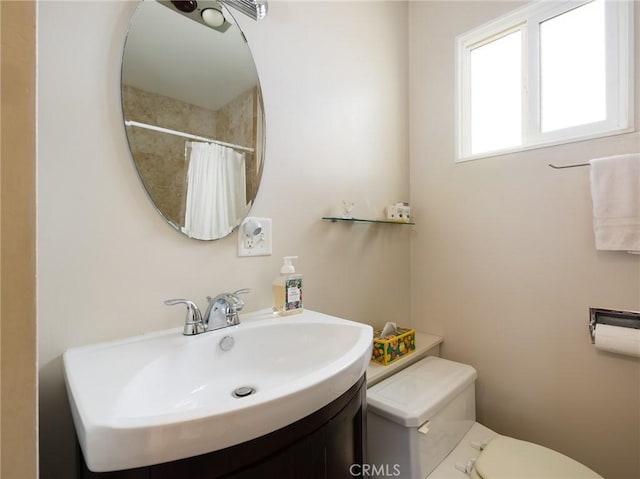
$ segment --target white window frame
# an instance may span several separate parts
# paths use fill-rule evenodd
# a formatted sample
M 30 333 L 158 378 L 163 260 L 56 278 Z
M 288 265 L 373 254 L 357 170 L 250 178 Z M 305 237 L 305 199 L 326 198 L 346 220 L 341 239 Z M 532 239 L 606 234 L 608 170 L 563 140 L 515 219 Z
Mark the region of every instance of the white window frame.
M 542 22 L 589 3 L 594 0 L 579 0 L 575 1 L 536 1 L 461 35 L 456 38 L 456 161 L 465 161 L 521 151 L 634 131 L 634 109 L 633 0 L 605 0 L 606 83 L 607 113 L 605 120 L 547 132 L 541 132 L 541 117 L 539 29 Z M 471 50 L 517 30 L 522 30 L 522 74 L 523 78 L 522 111 L 522 144 L 516 147 L 479 153 L 471 155 L 470 58 Z

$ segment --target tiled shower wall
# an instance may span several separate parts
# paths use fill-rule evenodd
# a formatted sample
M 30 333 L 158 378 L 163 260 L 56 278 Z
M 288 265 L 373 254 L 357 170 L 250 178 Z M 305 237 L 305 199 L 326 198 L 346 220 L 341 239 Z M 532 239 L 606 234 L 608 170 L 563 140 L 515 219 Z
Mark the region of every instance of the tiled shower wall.
M 256 142 L 256 131 L 257 117 L 261 108 L 258 89 L 254 88 L 240 95 L 216 111 L 139 89 L 129 85 L 123 85 L 123 110 L 127 119 L 244 146 L 254 146 Z M 186 178 L 188 163 L 185 156 L 185 138 L 131 126 L 126 128 L 129 144 L 146 190 L 155 204 L 169 221 L 179 226 L 184 225 L 184 209 L 186 194 Z M 247 197 L 252 198 L 255 193 L 260 169 L 253 153 L 246 153 L 247 176 Z

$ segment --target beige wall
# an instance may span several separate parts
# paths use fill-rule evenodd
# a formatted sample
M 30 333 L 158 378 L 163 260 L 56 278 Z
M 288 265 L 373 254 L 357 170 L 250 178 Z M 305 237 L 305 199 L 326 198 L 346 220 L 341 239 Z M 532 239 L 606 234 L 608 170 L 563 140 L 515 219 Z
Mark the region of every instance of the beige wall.
M 569 164 L 597 157 L 640 150 L 640 132 L 456 164 L 454 160 L 454 37 L 517 6 L 506 2 L 410 2 L 410 159 L 412 212 L 418 225 L 411 244 L 412 317 L 414 326 L 445 337 L 442 356 L 474 365 L 480 373 L 477 390 L 479 420 L 496 431 L 549 446 L 580 460 L 608 479 L 631 479 L 640 477 L 640 361 L 596 351 L 590 343 L 587 326 L 589 306 L 640 310 L 640 257 L 624 253 L 595 251 L 593 239 L 588 169 L 552 170 L 546 163 Z M 640 83 L 636 64 L 636 117 L 640 116 L 638 87 Z M 636 1 L 636 33 L 640 7 Z M 636 34 L 636 53 L 640 49 Z
M 181 325 L 184 312 L 163 305 L 163 299 L 186 296 L 203 304 L 207 295 L 248 286 L 254 290 L 247 298 L 249 310 L 270 306 L 271 283 L 284 255 L 299 254 L 298 269 L 305 274 L 305 303 L 308 308 L 378 325 L 391 318 L 401 321 L 409 316 L 409 228 L 395 226 L 334 224 L 320 220 L 345 199 L 355 201 L 357 216 L 380 216 L 385 205 L 408 196 L 407 77 L 406 3 L 372 2 L 365 8 L 357 2 L 270 2 L 269 16 L 259 23 L 239 17 L 256 61 L 264 96 L 267 136 L 263 181 L 252 214 L 273 218 L 273 257 L 237 258 L 235 235 L 213 243 L 188 240 L 166 225 L 145 196 L 130 159 L 120 111 L 119 85 L 120 59 L 127 22 L 137 4 L 124 2 L 46 2 L 39 2 L 38 141 L 38 338 L 39 342 L 41 478 L 70 478 L 74 460 L 73 429 L 63 385 L 61 355 L 66 348 Z
M 35 246 L 35 105 L 35 10 L 33 2 L 0 2 L 1 22 L 1 123 L 0 135 L 2 139 L 0 169 L 2 200 L 0 207 L 0 283 L 2 287 L 0 297 L 0 384 L 1 422 L 0 447 L 0 477 L 10 479 L 27 479 L 37 477 L 36 391 Z
M 289 2 L 274 2 L 266 19 L 258 24 L 239 18 L 254 53 L 263 88 L 267 129 L 265 173 L 253 214 L 274 218 L 274 256 L 237 259 L 234 236 L 210 244 L 186 240 L 165 224 L 145 197 L 129 158 L 119 107 L 119 63 L 125 31 L 135 2 L 43 2 L 39 4 L 38 305 L 42 478 L 70 477 L 74 459 L 73 431 L 63 386 L 61 354 L 68 347 L 180 325 L 183 313 L 161 304 L 167 297 L 186 296 L 202 302 L 207 294 L 247 286 L 253 288 L 248 309 L 269 306 L 270 283 L 284 254 L 300 254 L 299 269 L 306 274 L 305 303 L 310 308 L 377 325 L 391 318 L 401 322 L 409 315 L 409 270 L 413 326 L 446 336 L 442 354 L 478 367 L 478 418 L 498 431 L 551 446 L 581 460 L 610 479 L 640 477 L 640 373 L 638 361 L 595 352 L 586 333 L 588 306 L 640 309 L 640 259 L 621 253 L 596 252 L 593 246 L 587 169 L 552 171 L 547 162 L 565 163 L 638 149 L 638 133 L 458 164 L 453 163 L 453 36 L 511 8 L 505 2 L 410 2 L 409 50 L 406 41 L 407 4 L 397 2 Z M 357 202 L 356 216 L 378 216 L 386 203 L 407 199 L 410 163 L 414 228 L 334 224 L 321 221 L 343 198 Z

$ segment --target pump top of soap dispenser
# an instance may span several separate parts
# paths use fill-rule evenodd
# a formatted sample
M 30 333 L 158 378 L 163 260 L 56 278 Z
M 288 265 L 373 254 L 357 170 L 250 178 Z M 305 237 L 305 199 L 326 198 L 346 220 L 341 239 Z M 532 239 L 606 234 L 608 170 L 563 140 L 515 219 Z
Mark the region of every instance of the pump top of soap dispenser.
M 282 274 L 290 274 L 295 273 L 295 268 L 292 261 L 295 259 L 298 259 L 298 256 L 285 256 L 284 258 L 283 256 L 284 263 L 280 270 L 281 275 Z

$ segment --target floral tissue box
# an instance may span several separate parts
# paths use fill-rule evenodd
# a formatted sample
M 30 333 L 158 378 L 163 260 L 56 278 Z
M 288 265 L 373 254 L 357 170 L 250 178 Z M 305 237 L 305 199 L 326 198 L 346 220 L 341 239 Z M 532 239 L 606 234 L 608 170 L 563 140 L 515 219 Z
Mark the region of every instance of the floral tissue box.
M 415 351 L 415 330 L 411 329 L 397 327 L 396 334 L 383 337 L 379 337 L 382 331 L 381 329 L 374 331 L 372 356 L 371 360 L 386 366 L 405 355 Z

